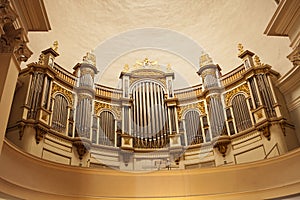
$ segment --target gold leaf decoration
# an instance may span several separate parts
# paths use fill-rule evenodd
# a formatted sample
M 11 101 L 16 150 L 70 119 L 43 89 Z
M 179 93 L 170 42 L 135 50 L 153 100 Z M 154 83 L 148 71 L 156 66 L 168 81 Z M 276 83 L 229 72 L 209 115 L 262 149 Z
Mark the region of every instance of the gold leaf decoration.
M 185 105 L 183 106 L 177 107 L 177 111 L 178 119 L 182 119 L 182 116 L 185 111 L 189 109 L 197 109 L 202 113 L 200 114 L 205 114 L 205 110 L 204 101 L 202 101 L 197 103 Z
M 73 96 L 72 92 L 69 91 L 64 88 L 63 88 L 60 86 L 54 83 L 53 82 L 51 96 L 57 92 L 59 92 L 65 95 L 69 101 L 72 106 L 73 104 Z
M 121 119 L 121 108 L 118 106 L 116 106 L 100 102 L 95 102 L 94 111 L 95 114 L 97 114 L 103 109 L 108 109 L 115 113 L 117 118 L 120 119 Z
M 250 91 L 248 86 L 245 82 L 245 84 L 241 85 L 238 87 L 230 91 L 225 94 L 225 100 L 226 106 L 229 106 L 229 103 L 232 97 L 236 94 L 240 92 L 246 93 L 249 97 L 250 95 Z

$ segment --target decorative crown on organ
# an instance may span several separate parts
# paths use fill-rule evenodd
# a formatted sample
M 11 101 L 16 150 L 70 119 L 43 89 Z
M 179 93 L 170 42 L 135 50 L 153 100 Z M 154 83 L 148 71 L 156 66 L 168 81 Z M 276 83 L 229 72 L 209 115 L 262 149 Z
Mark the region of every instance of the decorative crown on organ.
M 90 51 L 92 52 L 88 52 L 87 51 L 86 56 L 83 57 L 83 62 L 86 63 L 96 66 L 96 57 L 93 50 Z
M 203 52 L 202 51 L 202 55 L 201 53 L 199 64 L 201 68 L 202 67 L 208 65 L 212 65 L 213 63 L 212 59 L 207 53 Z

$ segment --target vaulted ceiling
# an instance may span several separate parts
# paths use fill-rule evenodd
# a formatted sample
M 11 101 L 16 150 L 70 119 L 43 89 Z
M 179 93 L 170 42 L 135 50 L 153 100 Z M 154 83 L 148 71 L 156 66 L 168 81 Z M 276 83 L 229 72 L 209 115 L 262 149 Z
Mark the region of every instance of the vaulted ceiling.
M 229 0 L 138 0 L 134 1 L 130 0 L 115 1 L 111 0 L 61 0 L 57 1 L 49 0 L 44 0 L 52 30 L 48 32 L 29 32 L 30 47 L 34 54 L 26 64 L 37 61 L 40 52 L 50 46 L 57 39 L 59 43 L 59 50 L 60 56 L 55 60 L 59 65 L 71 71 L 73 66 L 82 60 L 87 51 L 94 49 L 97 56 L 97 63 L 100 73 L 98 82 L 113 87 L 117 86 L 118 77 L 125 64 L 133 65 L 138 60 L 143 60 L 146 56 L 151 60 L 156 60 L 162 65 L 170 64 L 175 72 L 179 81 L 174 86 L 185 86 L 199 83 L 199 79 L 195 73 L 198 67 L 197 63 L 202 49 L 213 58 L 214 62 L 220 65 L 224 74 L 242 63 L 237 56 L 237 44 L 242 43 L 245 49 L 248 49 L 259 55 L 263 63 L 268 63 L 283 75 L 292 66 L 286 57 L 290 51 L 288 38 L 269 37 L 263 34 L 277 6 L 274 0 Z

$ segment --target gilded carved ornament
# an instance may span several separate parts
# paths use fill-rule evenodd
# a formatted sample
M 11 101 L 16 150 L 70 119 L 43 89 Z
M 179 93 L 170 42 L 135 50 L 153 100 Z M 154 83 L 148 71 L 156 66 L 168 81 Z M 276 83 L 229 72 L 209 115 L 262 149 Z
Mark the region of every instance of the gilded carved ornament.
M 153 66 L 157 65 L 158 62 L 156 61 L 151 61 L 147 58 L 145 58 L 144 61 L 136 61 L 136 65 L 141 66 Z
M 204 114 L 205 113 L 205 109 L 204 102 L 202 101 L 194 104 L 183 105 L 185 106 L 183 106 L 177 107 L 177 111 L 178 119 L 182 119 L 182 117 L 183 113 L 187 111 L 189 109 L 196 109 L 200 110 L 201 114 Z
M 40 54 L 38 62 L 38 64 L 43 65 L 45 64 L 45 56 L 42 52 L 42 54 Z
M 50 47 L 56 52 L 58 52 L 58 41 L 54 41 L 52 46 Z
M 53 82 L 51 96 L 57 92 L 59 92 L 65 95 L 70 103 L 72 106 L 73 104 L 73 96 L 72 92 L 69 91 L 65 89 L 54 83 Z
M 225 100 L 226 106 L 229 106 L 229 103 L 233 96 L 238 93 L 240 92 L 244 92 L 245 93 L 249 96 L 250 96 L 250 92 L 249 88 L 247 84 L 242 84 L 244 85 L 241 85 L 238 87 L 230 91 L 225 94 Z
M 166 70 L 169 72 L 172 71 L 171 64 L 167 64 Z
M 254 56 L 255 66 L 261 66 L 262 64 L 260 60 L 259 56 L 256 55 Z
M 117 118 L 120 119 L 121 117 L 121 108 L 117 106 L 114 106 L 112 105 L 99 102 L 95 102 L 94 109 L 94 113 L 97 114 L 103 109 L 108 109 L 112 111 L 112 112 L 116 114 Z
M 127 64 L 125 64 L 123 70 L 123 72 L 128 72 L 129 70 L 129 65 Z
M 240 55 L 244 52 L 244 48 L 242 44 L 240 42 L 238 45 L 238 55 Z

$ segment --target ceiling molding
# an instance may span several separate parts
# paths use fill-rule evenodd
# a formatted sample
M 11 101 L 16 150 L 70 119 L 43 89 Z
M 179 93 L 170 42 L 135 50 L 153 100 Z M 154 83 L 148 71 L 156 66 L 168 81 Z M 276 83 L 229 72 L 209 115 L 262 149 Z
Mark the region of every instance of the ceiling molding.
M 291 29 L 295 24 L 297 20 L 300 16 L 300 5 L 298 0 L 281 0 L 275 12 L 266 29 L 264 33 L 268 35 L 269 36 L 288 36 Z
M 43 0 L 13 0 L 15 1 L 11 1 L 19 16 L 19 17 L 23 23 L 24 27 L 27 31 L 47 31 L 51 30 L 50 24 Z

